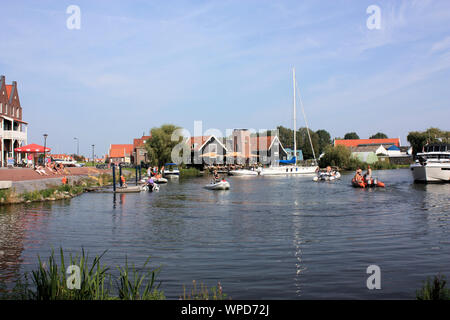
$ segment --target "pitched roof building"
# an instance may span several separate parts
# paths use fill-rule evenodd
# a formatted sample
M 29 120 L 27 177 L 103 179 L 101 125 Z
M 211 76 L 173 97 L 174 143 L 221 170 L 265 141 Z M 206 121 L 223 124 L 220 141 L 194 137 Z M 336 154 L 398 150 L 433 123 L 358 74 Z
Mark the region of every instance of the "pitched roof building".
M 9 163 L 10 164 L 21 161 L 23 155 L 20 153 L 15 153 L 14 149 L 27 144 L 27 122 L 23 121 L 22 116 L 22 108 L 19 97 L 17 85 L 17 81 L 13 81 L 12 84 L 6 84 L 5 76 L 1 75 L 0 78 L 0 135 L 1 139 L 0 150 L 0 162 L 1 166 L 5 166 Z
M 114 163 L 131 163 L 132 161 L 133 149 L 133 144 L 111 144 L 109 150 L 108 156 L 111 162 Z

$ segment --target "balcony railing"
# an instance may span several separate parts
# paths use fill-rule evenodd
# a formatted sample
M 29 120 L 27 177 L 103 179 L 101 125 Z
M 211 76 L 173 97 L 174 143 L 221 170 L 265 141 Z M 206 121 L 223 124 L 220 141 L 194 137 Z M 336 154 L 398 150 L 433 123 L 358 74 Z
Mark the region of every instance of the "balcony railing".
M 9 130 L 0 130 L 0 136 L 4 139 L 24 140 L 27 140 L 27 133 L 25 132 Z

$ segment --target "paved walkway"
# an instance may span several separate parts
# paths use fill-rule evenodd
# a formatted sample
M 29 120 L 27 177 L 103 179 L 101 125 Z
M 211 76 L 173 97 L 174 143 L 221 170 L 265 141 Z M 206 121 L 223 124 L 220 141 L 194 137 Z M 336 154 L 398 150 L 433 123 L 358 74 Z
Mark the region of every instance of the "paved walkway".
M 66 174 L 52 174 L 47 171 L 48 175 L 41 175 L 32 169 L 30 168 L 0 168 L 0 181 L 21 181 L 36 180 L 54 178 L 58 178 L 60 179 L 64 176 L 77 176 L 94 175 L 104 173 L 110 173 L 112 170 L 104 169 L 98 169 L 90 167 L 70 167 L 65 169 Z

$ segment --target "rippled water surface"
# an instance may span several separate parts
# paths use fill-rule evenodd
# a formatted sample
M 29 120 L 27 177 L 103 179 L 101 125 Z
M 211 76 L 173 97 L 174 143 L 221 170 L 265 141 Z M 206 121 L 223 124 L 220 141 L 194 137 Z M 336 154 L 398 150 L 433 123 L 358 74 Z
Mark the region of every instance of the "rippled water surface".
M 315 183 L 310 177 L 230 177 L 231 191 L 211 191 L 203 188 L 209 178 L 195 178 L 163 185 L 158 193 L 123 194 L 117 196 L 114 203 L 112 194 L 88 193 L 70 200 L 0 207 L 0 277 L 7 281 L 13 280 L 18 272 L 30 271 L 36 264 L 38 254 L 43 257 L 48 256 L 52 247 L 78 253 L 83 246 L 92 256 L 108 249 L 103 262 L 111 266 L 124 263 L 125 256 L 139 267 L 151 255 L 151 266 L 161 266 L 162 288 L 168 298 L 176 299 L 183 293 L 183 285 L 190 286 L 193 279 L 213 287 L 220 281 L 226 293 L 234 299 L 352 299 L 367 298 L 372 299 L 415 298 L 415 292 L 426 278 L 441 273 L 450 275 L 450 185 L 414 185 L 409 169 L 374 172 L 386 184 L 388 188 L 367 190 L 355 189 L 350 186 L 351 175 L 343 175 L 341 181 Z M 376 263 L 381 269 L 381 290 L 368 290 L 366 286 L 366 267 Z

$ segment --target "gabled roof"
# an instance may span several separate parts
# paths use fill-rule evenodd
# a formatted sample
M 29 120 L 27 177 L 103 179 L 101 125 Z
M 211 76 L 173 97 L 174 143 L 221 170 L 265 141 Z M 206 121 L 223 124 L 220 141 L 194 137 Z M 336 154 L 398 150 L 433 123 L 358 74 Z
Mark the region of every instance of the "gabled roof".
M 131 155 L 133 151 L 133 145 L 131 144 L 111 144 L 109 152 L 109 157 L 112 158 L 118 158 L 131 156 Z
M 190 142 L 190 146 L 192 150 L 197 151 L 202 150 L 202 149 L 206 143 L 213 139 L 217 141 L 222 147 L 225 151 L 225 152 L 229 151 L 227 149 L 220 139 L 219 139 L 213 135 L 209 135 L 211 136 L 203 136 L 191 137 L 189 141 Z
M 5 85 L 8 99 L 10 99 L 12 90 L 13 89 L 13 85 Z
M 146 141 L 152 137 L 150 136 L 142 136 L 141 138 L 137 138 L 133 140 L 133 144 L 134 148 L 142 147 L 144 146 Z
M 398 148 L 400 145 L 400 139 L 398 138 L 392 138 L 387 139 L 346 139 L 348 140 L 342 139 L 336 139 L 334 142 L 334 146 L 341 145 L 348 147 L 356 147 L 362 145 L 371 145 L 375 144 L 379 145 L 386 144 L 393 144 L 397 146 Z

